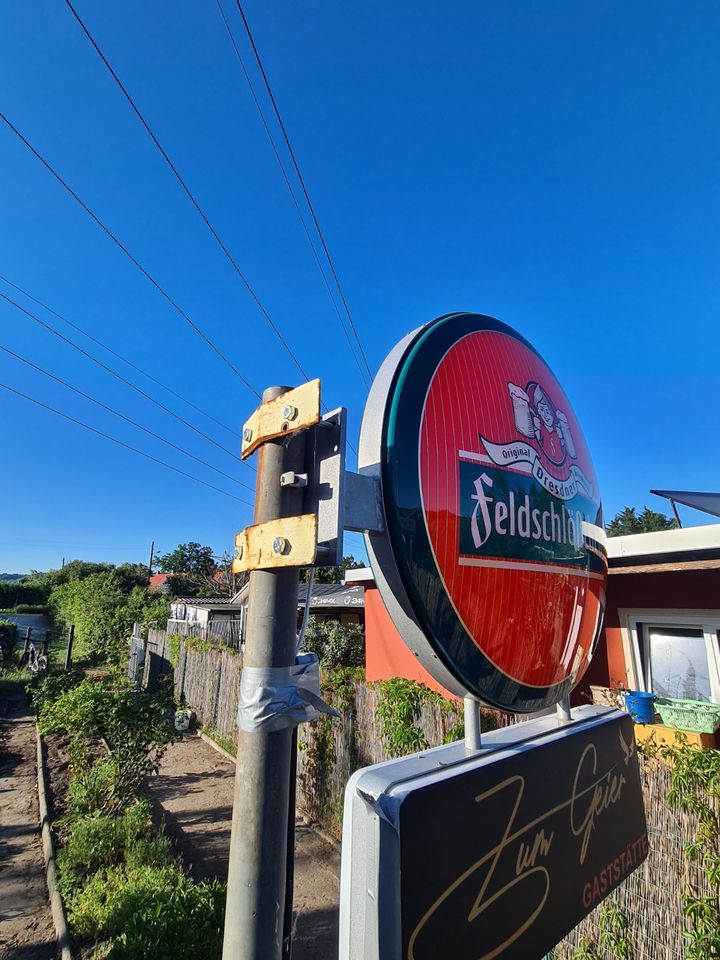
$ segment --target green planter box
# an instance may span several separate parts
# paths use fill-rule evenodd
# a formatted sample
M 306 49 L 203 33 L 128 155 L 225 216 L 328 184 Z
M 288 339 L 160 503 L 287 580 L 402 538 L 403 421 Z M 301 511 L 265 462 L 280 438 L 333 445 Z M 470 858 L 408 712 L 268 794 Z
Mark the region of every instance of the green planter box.
M 655 702 L 655 709 L 664 725 L 676 729 L 711 734 L 715 732 L 720 725 L 720 705 L 697 701 L 673 699 L 657 698 Z

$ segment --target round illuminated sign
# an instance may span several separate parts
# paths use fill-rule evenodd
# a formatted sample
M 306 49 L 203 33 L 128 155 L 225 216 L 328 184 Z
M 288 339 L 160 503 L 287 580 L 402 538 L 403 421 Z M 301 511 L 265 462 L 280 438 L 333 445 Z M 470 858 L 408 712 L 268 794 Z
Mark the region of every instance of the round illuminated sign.
M 359 462 L 360 471 L 379 475 L 386 525 L 385 533 L 367 535 L 368 552 L 383 599 L 403 639 L 433 676 L 455 694 L 469 693 L 494 707 L 519 712 L 536 711 L 559 701 L 581 677 L 595 648 L 604 609 L 607 563 L 597 480 L 583 434 L 560 384 L 535 349 L 513 329 L 489 317 L 463 313 L 444 316 L 406 337 L 387 358 L 371 390 L 362 425 Z

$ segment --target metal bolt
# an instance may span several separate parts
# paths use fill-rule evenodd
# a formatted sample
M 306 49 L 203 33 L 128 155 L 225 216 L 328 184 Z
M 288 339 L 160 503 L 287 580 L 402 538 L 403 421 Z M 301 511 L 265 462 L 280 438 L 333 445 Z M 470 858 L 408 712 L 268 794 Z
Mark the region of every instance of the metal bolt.
M 292 405 L 288 404 L 283 409 L 283 416 L 286 420 L 290 421 L 294 419 L 297 415 L 298 411 L 296 407 Z
M 274 553 L 283 555 L 286 551 L 287 547 L 287 542 L 286 538 L 282 537 L 276 537 L 273 542 L 272 548 Z
M 249 443 L 252 438 L 252 430 L 249 428 L 245 428 L 243 432 L 243 438 L 244 442 Z

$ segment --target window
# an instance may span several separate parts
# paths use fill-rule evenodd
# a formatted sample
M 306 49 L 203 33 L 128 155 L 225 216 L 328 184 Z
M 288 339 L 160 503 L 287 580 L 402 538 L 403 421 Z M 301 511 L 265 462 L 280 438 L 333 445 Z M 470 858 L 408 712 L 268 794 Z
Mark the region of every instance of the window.
M 654 693 L 659 697 L 720 703 L 720 651 L 718 641 L 720 634 L 720 618 L 717 613 L 707 614 L 691 611 L 634 611 L 625 613 L 629 643 L 628 684 L 634 688 Z
M 709 665 L 704 632 L 700 629 L 688 629 L 657 626 L 649 626 L 646 631 L 646 661 L 648 665 L 649 686 L 652 692 L 661 697 L 687 699 L 710 702 L 712 698 Z

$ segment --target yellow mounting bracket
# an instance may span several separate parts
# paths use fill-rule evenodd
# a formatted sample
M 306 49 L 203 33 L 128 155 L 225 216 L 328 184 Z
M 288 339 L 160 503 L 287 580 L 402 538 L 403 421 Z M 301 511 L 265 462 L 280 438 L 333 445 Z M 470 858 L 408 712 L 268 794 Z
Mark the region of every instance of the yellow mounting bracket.
M 315 379 L 289 391 L 277 398 L 261 404 L 243 426 L 241 456 L 244 459 L 249 456 L 264 442 L 311 427 L 318 423 L 321 417 L 320 380 Z
M 272 568 L 310 566 L 315 563 L 317 552 L 317 514 L 307 514 L 299 516 L 282 518 L 251 526 L 238 533 L 235 540 L 236 554 L 232 567 L 233 573 Z

